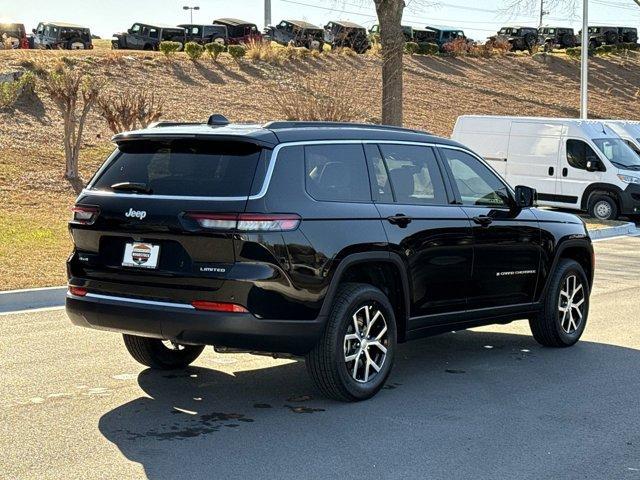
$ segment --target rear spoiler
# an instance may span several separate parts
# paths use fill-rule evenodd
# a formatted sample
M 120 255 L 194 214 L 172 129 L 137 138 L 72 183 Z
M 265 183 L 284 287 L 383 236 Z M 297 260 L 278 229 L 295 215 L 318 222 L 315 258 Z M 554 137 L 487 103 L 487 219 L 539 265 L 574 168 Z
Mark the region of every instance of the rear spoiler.
M 112 137 L 111 141 L 117 145 L 131 141 L 148 140 L 165 140 L 188 139 L 195 139 L 205 141 L 228 142 L 241 142 L 253 144 L 261 147 L 270 148 L 276 147 L 274 143 L 269 142 L 249 136 L 239 135 L 212 134 L 204 133 L 193 134 L 185 133 L 163 133 L 162 131 L 154 132 L 147 131 L 138 133 L 124 133 L 118 134 Z

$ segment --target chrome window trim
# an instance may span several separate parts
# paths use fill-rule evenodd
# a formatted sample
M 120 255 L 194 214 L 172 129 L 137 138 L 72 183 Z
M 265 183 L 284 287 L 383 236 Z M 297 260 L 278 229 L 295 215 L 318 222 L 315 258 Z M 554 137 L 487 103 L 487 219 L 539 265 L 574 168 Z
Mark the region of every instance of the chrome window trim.
M 236 197 L 183 196 L 177 195 L 149 195 L 95 190 L 91 190 L 93 183 L 93 179 L 82 191 L 80 195 L 89 195 L 106 196 L 132 199 L 133 198 L 165 200 L 208 201 L 238 201 L 257 200 L 263 198 L 266 194 L 270 184 L 279 153 L 283 148 L 301 146 L 323 145 L 330 144 L 389 144 L 423 146 L 438 148 L 446 148 L 463 151 L 473 156 L 490 168 L 493 173 L 497 173 L 484 160 L 466 148 L 432 142 L 407 141 L 399 140 L 378 140 L 374 139 L 362 140 L 355 140 L 318 140 L 291 142 L 280 143 L 274 147 L 272 153 L 262 186 L 260 190 L 257 194 L 248 196 Z M 106 168 L 109 158 L 103 165 L 94 176 L 94 180 Z

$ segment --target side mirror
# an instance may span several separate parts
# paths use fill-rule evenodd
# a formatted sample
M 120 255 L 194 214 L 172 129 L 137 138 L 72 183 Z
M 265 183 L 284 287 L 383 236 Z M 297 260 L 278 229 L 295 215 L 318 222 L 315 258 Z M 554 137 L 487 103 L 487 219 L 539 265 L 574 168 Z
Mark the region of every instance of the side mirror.
M 537 202 L 537 191 L 533 188 L 526 186 L 520 185 L 515 187 L 515 201 L 516 205 L 520 208 L 529 208 L 534 206 Z
M 586 166 L 586 170 L 589 172 L 593 172 L 602 171 L 602 164 L 599 160 L 593 159 L 595 160 L 591 160 L 587 161 Z

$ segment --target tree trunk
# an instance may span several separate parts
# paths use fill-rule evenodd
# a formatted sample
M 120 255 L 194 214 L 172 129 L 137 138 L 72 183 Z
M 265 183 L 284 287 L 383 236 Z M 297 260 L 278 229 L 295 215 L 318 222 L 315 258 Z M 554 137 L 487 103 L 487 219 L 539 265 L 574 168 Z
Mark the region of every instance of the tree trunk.
M 405 41 L 401 26 L 402 16 L 405 5 L 404 0 L 374 0 L 380 25 L 380 37 L 382 48 L 382 124 L 402 126 L 403 122 L 403 54 Z

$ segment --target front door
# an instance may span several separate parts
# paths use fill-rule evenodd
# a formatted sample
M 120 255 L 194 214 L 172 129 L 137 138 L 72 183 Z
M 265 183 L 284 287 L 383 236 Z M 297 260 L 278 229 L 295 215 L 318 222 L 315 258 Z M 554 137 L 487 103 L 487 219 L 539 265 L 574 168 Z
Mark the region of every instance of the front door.
M 465 310 L 470 281 L 473 256 L 471 224 L 463 209 L 449 203 L 452 199 L 443 180 L 442 171 L 433 149 L 429 146 L 389 144 L 366 144 L 374 200 L 380 213 L 392 252 L 396 252 L 404 261 L 409 275 L 411 328 L 418 328 L 430 323 L 428 316 Z
M 533 302 L 539 271 L 541 252 L 541 235 L 537 219 L 531 210 L 514 208 L 512 196 L 506 184 L 489 168 L 479 159 L 469 153 L 460 150 L 442 147 L 440 151 L 456 192 L 457 201 L 461 203 L 473 226 L 473 237 L 474 253 L 471 289 L 468 300 L 470 310 L 518 305 Z
M 582 197 L 589 184 L 601 182 L 606 168 L 595 151 L 585 140 L 569 138 L 564 143 L 561 158 L 562 164 L 560 181 L 561 189 L 561 197 L 567 207 L 580 208 Z M 600 162 L 601 167 L 601 171 L 592 172 L 587 170 L 587 164 L 594 161 Z

